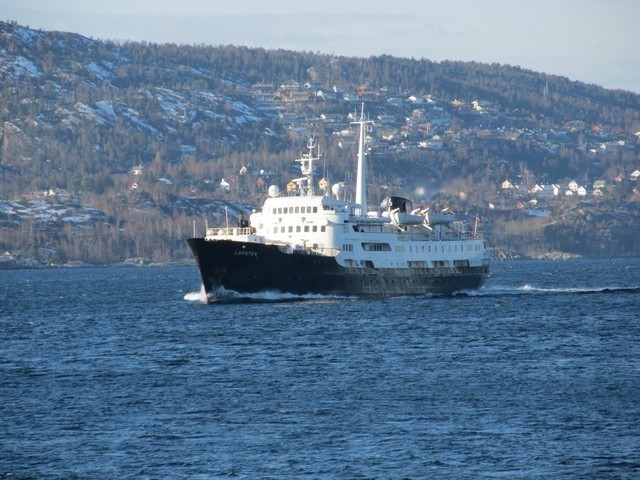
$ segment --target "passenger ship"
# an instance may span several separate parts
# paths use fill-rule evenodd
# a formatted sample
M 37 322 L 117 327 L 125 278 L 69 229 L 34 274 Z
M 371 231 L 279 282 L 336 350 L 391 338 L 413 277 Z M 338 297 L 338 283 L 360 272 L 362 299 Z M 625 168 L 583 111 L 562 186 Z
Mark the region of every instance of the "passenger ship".
M 248 221 L 241 217 L 237 226 L 206 229 L 205 237 L 187 239 L 199 269 L 208 303 L 227 297 L 234 292 L 242 295 L 269 292 L 299 295 L 314 294 L 377 297 L 434 293 L 447 295 L 466 290 L 479 288 L 489 275 L 491 256 L 476 222 L 470 229 L 465 222 L 456 221 L 453 215 L 413 209 L 409 199 L 397 196 L 388 197 L 377 211 L 369 211 L 367 202 L 364 136 L 367 121 L 362 113 L 356 123 L 359 127 L 358 153 L 355 202 L 341 199 L 341 184 L 334 185 L 331 193 L 316 194 L 314 182 L 314 162 L 320 159 L 313 139 L 308 142 L 308 152 L 299 159 L 302 177 L 293 180 L 295 194 L 282 195 L 276 186 L 269 187 L 269 194 L 260 211 L 252 213 Z

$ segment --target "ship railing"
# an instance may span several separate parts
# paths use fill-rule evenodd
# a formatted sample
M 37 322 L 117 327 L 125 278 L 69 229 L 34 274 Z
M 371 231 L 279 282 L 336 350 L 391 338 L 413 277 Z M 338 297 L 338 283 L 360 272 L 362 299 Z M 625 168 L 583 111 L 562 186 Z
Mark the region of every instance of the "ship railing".
M 483 235 L 482 228 L 477 223 L 472 226 L 464 222 L 453 222 L 450 228 L 446 231 L 446 235 L 443 231 L 443 240 L 453 240 L 476 239 L 483 239 Z
M 403 235 L 399 235 L 398 238 L 401 241 L 428 241 L 432 240 L 449 241 L 456 241 L 474 239 L 483 239 L 483 233 L 478 230 L 474 231 L 467 228 L 462 229 L 452 228 L 450 227 L 441 229 L 440 228 L 429 231 L 414 232 Z
M 455 241 L 453 240 L 483 239 L 483 233 L 480 231 L 475 231 L 466 229 L 461 231 L 456 230 L 452 230 L 447 232 L 443 232 L 441 239 L 444 240 L 450 240 Z

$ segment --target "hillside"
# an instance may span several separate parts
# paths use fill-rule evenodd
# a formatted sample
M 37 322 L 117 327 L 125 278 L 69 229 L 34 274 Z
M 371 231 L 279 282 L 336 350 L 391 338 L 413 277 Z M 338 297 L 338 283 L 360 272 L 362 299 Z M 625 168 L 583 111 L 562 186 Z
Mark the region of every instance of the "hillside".
M 312 134 L 320 140 L 324 162 L 322 175 L 331 182 L 350 181 L 355 169 L 351 116 L 363 101 L 375 124 L 367 137 L 371 172 L 370 201 L 377 202 L 390 193 L 402 193 L 434 207 L 446 205 L 468 220 L 481 212 L 489 243 L 511 255 L 639 256 L 640 211 L 637 179 L 640 167 L 640 95 L 598 87 L 505 65 L 403 59 L 386 56 L 361 58 L 229 46 L 219 47 L 98 41 L 70 33 L 36 31 L 13 23 L 0 22 L 0 251 L 47 263 L 78 261 L 111 264 L 131 257 L 160 262 L 190 258 L 183 240 L 192 233 L 259 205 L 270 183 L 284 187 L 298 172 L 290 168 Z

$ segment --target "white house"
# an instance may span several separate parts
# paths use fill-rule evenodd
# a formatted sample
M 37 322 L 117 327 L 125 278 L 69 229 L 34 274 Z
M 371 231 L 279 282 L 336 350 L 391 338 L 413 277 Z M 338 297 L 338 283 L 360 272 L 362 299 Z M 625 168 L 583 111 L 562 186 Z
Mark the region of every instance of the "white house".
M 535 194 L 539 197 L 547 197 L 558 196 L 560 188 L 558 185 L 553 184 L 541 185 L 537 184 L 531 189 L 531 193 Z
M 574 180 L 572 180 L 572 181 L 567 184 L 569 185 L 567 185 L 570 191 L 576 193 L 579 187 L 578 183 Z

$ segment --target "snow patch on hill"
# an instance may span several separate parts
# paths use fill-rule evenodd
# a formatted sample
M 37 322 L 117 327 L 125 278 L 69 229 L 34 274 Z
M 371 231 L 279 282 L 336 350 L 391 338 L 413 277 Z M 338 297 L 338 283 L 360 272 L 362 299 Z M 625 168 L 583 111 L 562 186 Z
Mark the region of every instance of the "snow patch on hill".
M 99 210 L 69 202 L 37 199 L 33 200 L 20 200 L 14 201 L 0 200 L 0 230 L 17 228 L 24 222 L 31 221 L 37 226 L 49 226 L 55 224 L 71 224 L 77 226 L 83 226 L 107 221 L 107 215 Z

